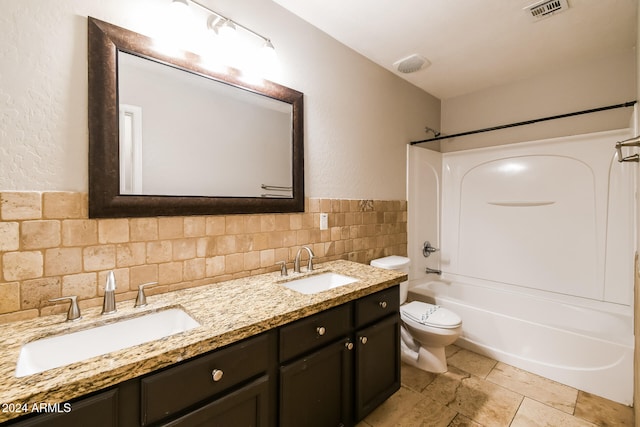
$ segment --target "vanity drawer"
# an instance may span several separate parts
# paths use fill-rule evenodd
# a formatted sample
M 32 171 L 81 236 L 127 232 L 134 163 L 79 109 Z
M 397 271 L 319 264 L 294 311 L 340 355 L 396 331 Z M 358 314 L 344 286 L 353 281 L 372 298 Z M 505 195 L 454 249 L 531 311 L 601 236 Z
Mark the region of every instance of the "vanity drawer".
M 399 286 L 396 285 L 390 288 L 362 298 L 356 301 L 355 310 L 356 328 L 358 328 L 382 318 L 399 310 Z
M 285 361 L 311 350 L 328 344 L 338 338 L 346 336 L 350 333 L 351 323 L 351 304 L 347 304 L 322 312 L 280 328 L 280 361 Z
M 217 394 L 228 390 L 232 387 L 267 371 L 269 360 L 269 334 L 262 334 L 193 360 L 141 379 L 141 389 L 142 425 L 148 425 L 173 415 L 190 406 Z

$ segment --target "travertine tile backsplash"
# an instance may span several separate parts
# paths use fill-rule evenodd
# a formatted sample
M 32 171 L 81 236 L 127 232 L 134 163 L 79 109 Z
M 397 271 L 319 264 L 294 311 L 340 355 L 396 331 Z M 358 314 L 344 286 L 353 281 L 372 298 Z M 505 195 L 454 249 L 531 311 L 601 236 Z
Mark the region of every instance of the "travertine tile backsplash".
M 155 281 L 160 285 L 148 291 L 149 295 L 277 270 L 276 261 L 287 260 L 290 269 L 298 248 L 306 244 L 314 250 L 317 263 L 340 258 L 365 263 L 377 257 L 389 255 L 407 255 L 407 201 L 340 200 L 336 199 L 306 199 L 304 213 L 244 215 L 166 217 L 111 219 L 87 219 L 87 194 L 70 192 L 0 192 L 0 323 L 66 311 L 68 304 L 49 304 L 48 299 L 77 294 L 81 307 L 100 306 L 107 272 L 112 269 L 116 275 L 118 300 L 134 299 L 138 284 Z M 329 229 L 320 231 L 319 226 L 321 212 L 329 213 Z

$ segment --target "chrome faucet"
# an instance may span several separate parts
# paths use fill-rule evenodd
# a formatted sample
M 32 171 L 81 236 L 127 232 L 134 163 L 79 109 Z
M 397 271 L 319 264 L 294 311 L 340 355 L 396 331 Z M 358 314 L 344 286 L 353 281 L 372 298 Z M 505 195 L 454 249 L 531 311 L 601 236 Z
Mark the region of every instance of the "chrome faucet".
M 105 287 L 105 290 L 102 314 L 109 314 L 117 312 L 116 311 L 115 293 L 116 285 L 115 276 L 113 271 L 108 271 Z
M 307 271 L 312 271 L 313 269 L 313 261 L 312 261 L 314 257 L 315 256 L 313 252 L 309 247 L 306 246 L 302 246 L 298 251 L 294 261 L 294 272 L 300 273 L 301 272 L 300 267 L 300 260 L 301 254 L 303 249 L 307 251 L 309 258 L 307 267 Z
M 73 295 L 72 296 L 50 299 L 49 302 L 55 302 L 59 301 L 68 300 L 71 302 L 67 315 L 67 321 L 74 321 L 78 320 L 82 318 L 79 306 L 78 307 L 77 296 Z

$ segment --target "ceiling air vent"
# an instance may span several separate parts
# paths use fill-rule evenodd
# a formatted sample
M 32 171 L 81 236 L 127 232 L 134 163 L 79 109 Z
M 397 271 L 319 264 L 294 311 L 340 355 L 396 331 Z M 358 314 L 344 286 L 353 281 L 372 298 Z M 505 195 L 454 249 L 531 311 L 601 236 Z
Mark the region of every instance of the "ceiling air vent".
M 559 13 L 568 9 L 568 5 L 567 0 L 543 0 L 545 1 L 538 2 L 528 6 L 525 9 L 529 14 L 533 21 L 537 21 L 551 16 L 556 13 Z
M 399 72 L 407 74 L 415 72 L 427 67 L 431 64 L 425 57 L 417 54 L 413 54 L 394 63 L 393 65 Z

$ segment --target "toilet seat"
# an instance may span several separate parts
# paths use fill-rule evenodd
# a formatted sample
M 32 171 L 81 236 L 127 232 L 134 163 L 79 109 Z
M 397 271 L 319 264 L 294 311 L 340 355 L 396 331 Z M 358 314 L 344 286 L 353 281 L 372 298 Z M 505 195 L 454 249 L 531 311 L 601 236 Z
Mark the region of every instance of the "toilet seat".
M 405 317 L 413 321 L 423 325 L 439 328 L 452 329 L 460 327 L 462 320 L 457 314 L 445 308 L 438 306 L 418 301 L 414 301 L 409 303 L 405 304 L 400 307 L 401 317 Z

